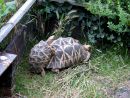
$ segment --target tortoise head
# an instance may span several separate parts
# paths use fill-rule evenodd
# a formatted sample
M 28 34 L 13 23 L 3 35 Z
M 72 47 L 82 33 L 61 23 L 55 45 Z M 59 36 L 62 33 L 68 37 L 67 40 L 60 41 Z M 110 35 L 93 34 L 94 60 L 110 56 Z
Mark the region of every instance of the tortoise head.
M 37 74 L 41 74 L 43 69 L 41 68 L 42 67 L 37 64 L 33 64 L 35 63 L 31 64 L 30 65 L 29 71 L 32 73 Z
M 91 46 L 89 45 L 85 45 L 87 44 L 83 45 L 83 54 L 82 52 L 84 62 L 88 61 L 91 55 Z
M 50 44 L 57 38 L 53 35 L 49 37 L 46 42 L 47 42 L 49 46 Z
M 89 45 L 85 45 L 87 44 L 83 45 L 84 49 L 87 51 L 91 52 L 91 46 Z

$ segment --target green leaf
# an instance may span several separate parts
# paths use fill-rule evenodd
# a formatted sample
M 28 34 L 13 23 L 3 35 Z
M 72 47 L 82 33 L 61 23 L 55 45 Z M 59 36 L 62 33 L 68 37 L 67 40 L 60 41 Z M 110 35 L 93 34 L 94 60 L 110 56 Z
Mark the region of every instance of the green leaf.
M 111 35 L 110 36 L 110 40 L 113 40 L 114 38 L 113 34 Z

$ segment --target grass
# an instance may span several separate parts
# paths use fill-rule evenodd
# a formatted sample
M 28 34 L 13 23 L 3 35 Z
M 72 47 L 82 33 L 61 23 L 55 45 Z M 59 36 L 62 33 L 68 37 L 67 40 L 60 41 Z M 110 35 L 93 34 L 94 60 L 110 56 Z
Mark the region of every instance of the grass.
M 41 77 L 40 75 L 33 75 L 29 73 L 28 68 L 29 68 L 28 61 L 28 56 L 24 56 L 22 63 L 18 66 L 16 76 L 16 87 L 15 92 L 18 93 L 25 95 L 29 98 L 109 98 L 113 97 L 114 92 L 118 85 L 123 82 L 129 80 L 130 72 L 130 63 L 127 51 L 124 50 L 119 48 L 113 48 L 106 51 L 107 52 L 102 52 L 98 50 L 94 49 L 92 56 L 88 64 L 80 64 L 76 66 L 73 68 L 69 68 L 65 70 L 64 70 L 58 74 L 55 74 L 49 71 L 47 71 L 45 77 Z

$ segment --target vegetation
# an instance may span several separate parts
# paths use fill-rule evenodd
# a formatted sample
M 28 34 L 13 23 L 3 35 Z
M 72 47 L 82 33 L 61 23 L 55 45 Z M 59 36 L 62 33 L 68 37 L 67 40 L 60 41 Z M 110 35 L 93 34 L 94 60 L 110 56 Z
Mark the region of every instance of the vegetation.
M 117 32 L 125 32 L 129 31 L 129 28 L 128 28 L 130 20 L 129 18 L 130 16 L 130 11 L 129 13 L 130 9 L 129 7 L 130 5 L 130 1 L 126 0 L 126 1 L 119 0 L 115 1 L 109 0 L 104 1 L 102 0 L 97 0 L 95 1 L 89 1 L 89 2 L 85 4 L 86 9 L 90 11 L 94 14 L 96 14 L 100 16 L 107 16 L 108 18 L 108 27 L 112 30 L 116 31 Z M 117 23 L 114 23 L 115 22 Z
M 123 1 L 119 0 L 115 1 L 109 0 L 106 1 L 102 0 L 77 0 L 75 1 L 84 7 L 77 7 L 66 3 L 62 4 L 56 3 L 51 3 L 46 1 L 42 6 L 37 9 L 34 10 L 34 13 L 38 13 L 37 12 L 43 16 L 46 17 L 44 21 L 45 21 L 45 27 L 51 20 L 51 19 L 55 20 L 58 22 L 53 24 L 57 26 L 53 28 L 57 28 L 58 25 L 60 29 L 60 26 L 62 25 L 59 25 L 60 21 L 64 20 L 65 19 L 60 20 L 57 18 L 64 16 L 66 16 L 69 11 L 74 10 L 78 11 L 72 15 L 76 16 L 74 15 L 79 16 L 64 25 L 65 30 L 64 28 L 62 31 L 62 36 L 72 36 L 78 39 L 83 38 L 84 38 L 84 40 L 88 42 L 88 40 L 91 44 L 100 43 L 114 43 L 118 44 L 122 46 L 125 42 L 126 45 L 126 41 L 128 43 L 126 36 L 128 36 L 129 28 L 129 19 L 130 15 L 129 8 L 130 2 L 128 1 Z M 45 31 L 46 35 L 50 36 L 54 30 L 50 31 Z M 57 17 L 57 12 L 58 14 L 59 17 Z M 54 27 L 52 26 L 51 26 L 52 28 Z
M 123 82 L 128 80 L 129 78 L 130 63 L 129 58 L 127 54 L 127 50 L 123 48 L 123 49 L 116 48 L 116 47 L 112 49 L 107 49 L 109 50 L 105 51 L 104 52 L 100 50 L 95 48 L 92 54 L 92 56 L 89 62 L 89 64 L 80 64 L 75 66 L 75 67 L 63 70 L 60 74 L 56 74 L 49 71 L 47 71 L 45 77 L 42 77 L 39 75 L 30 74 L 28 70 L 29 69 L 28 62 L 28 54 L 25 55 L 24 59 L 20 65 L 18 67 L 16 75 L 16 93 L 18 93 L 22 95 L 26 95 L 29 98 L 60 98 L 64 96 L 64 98 L 112 98 L 113 94 L 120 83 L 124 83 Z
M 110 39 L 109 37 L 106 38 L 111 40 L 115 43 L 121 41 L 119 42 L 123 41 L 123 37 L 121 36 L 127 35 L 127 32 L 130 32 L 129 26 L 130 18 L 130 1 L 126 0 L 127 1 L 119 0 L 114 1 L 110 0 L 105 0 L 107 1 L 101 0 L 95 0 L 97 1 L 90 0 L 90 1 L 84 4 L 85 8 L 91 12 L 92 13 L 98 15 L 102 17 L 103 16 L 107 17 L 108 21 L 107 22 L 108 28 L 113 31 L 116 31 L 114 32 L 110 35 Z M 114 40 L 115 39 L 117 40 Z
M 6 2 L 5 4 L 4 0 L 0 0 L 0 29 L 5 23 L 5 22 L 9 21 L 8 20 L 14 12 L 15 10 L 15 2 L 14 1 L 10 2 Z M 2 51 L 8 44 L 11 38 L 12 37 L 8 38 L 10 37 L 6 38 L 6 40 L 3 40 L 5 41 L 1 44 L 0 45 L 0 51 Z
M 130 23 L 130 1 L 128 0 L 124 1 L 122 0 L 74 0 L 79 4 L 84 7 L 79 7 L 66 3 L 62 4 L 54 2 L 49 2 L 46 0 L 44 4 L 39 6 L 34 7 L 30 14 L 33 19 L 30 21 L 35 21 L 35 28 L 37 32 L 33 32 L 36 37 L 32 40 L 29 39 L 29 42 L 27 44 L 27 49 L 21 64 L 18 65 L 16 75 L 16 87 L 15 92 L 20 94 L 25 95 L 29 98 L 42 98 L 44 95 L 44 98 L 55 98 L 59 97 L 60 98 L 64 96 L 66 98 L 110 98 L 114 96 L 113 91 L 114 93 L 119 84 L 125 81 L 129 81 L 130 69 L 130 64 L 126 41 L 127 42 L 129 41 L 127 37 L 129 35 L 130 27 L 129 29 Z M 72 68 L 65 69 L 59 74 L 55 74 L 47 70 L 45 77 L 42 77 L 39 75 L 30 74 L 28 70 L 29 69 L 28 58 L 28 54 L 32 46 L 40 40 L 46 37 L 46 38 L 54 33 L 57 37 L 62 36 L 71 36 L 79 40 L 83 43 L 89 43 L 93 45 L 93 49 L 92 56 L 89 62 L 87 63 L 76 65 Z M 16 10 L 13 2 L 4 3 L 4 1 L 0 0 L 0 28 L 12 13 L 10 12 Z M 0 48 L 1 52 L 6 46 L 1 44 Z M 99 44 L 100 48 L 96 48 Z M 110 48 L 106 48 L 107 45 Z
M 6 2 L 5 4 L 4 0 L 0 0 L 0 27 L 5 23 L 3 22 L 7 22 L 6 21 L 10 15 L 10 14 L 14 14 L 11 12 L 15 10 L 15 3 L 13 2 Z

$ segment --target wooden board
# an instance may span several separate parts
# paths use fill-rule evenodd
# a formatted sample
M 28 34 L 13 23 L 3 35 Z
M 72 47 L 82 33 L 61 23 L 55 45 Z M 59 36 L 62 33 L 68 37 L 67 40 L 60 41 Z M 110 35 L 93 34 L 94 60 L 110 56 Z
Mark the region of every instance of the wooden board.
M 16 54 L 4 53 L 0 55 L 0 77 L 2 75 L 4 71 L 8 68 L 15 59 L 17 56 Z

